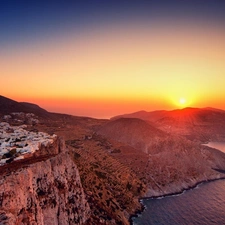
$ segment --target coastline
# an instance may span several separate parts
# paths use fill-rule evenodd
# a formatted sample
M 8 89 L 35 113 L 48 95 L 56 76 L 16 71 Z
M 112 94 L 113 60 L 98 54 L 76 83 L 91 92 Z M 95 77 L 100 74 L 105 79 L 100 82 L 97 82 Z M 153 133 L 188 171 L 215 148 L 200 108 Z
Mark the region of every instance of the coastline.
M 143 205 L 142 200 L 147 199 L 155 199 L 167 197 L 171 196 L 175 196 L 180 195 L 187 191 L 197 188 L 199 185 L 208 183 L 213 182 L 219 180 L 225 180 L 225 175 L 224 177 L 216 178 L 209 179 L 197 182 L 197 183 L 190 187 L 182 189 L 181 191 L 173 192 L 167 194 L 154 196 L 147 197 L 143 197 L 139 198 L 139 201 L 141 205 L 141 210 L 137 210 L 135 213 L 130 215 L 129 220 L 130 225 L 134 225 L 132 218 L 138 217 L 138 215 L 142 214 L 146 208 L 144 204 Z

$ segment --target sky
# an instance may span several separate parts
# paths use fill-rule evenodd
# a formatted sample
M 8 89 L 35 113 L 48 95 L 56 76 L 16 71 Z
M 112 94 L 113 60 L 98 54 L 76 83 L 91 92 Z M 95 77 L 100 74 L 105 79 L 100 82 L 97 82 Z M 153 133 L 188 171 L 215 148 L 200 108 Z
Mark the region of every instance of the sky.
M 217 0 L 171 0 L 127 1 L 123 0 L 106 1 L 102 0 L 82 1 L 41 1 L 0 0 L 0 95 L 19 101 L 35 103 L 51 112 L 58 112 L 100 118 L 108 118 L 120 114 L 143 110 L 150 111 L 163 109 L 168 110 L 187 107 L 211 107 L 225 109 L 225 12 L 225 1 Z

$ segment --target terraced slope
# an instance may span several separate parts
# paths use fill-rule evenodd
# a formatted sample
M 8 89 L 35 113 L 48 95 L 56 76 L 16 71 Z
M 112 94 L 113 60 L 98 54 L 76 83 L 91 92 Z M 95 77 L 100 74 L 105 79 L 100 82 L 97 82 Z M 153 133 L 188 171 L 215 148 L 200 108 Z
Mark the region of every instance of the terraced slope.
M 145 190 L 145 186 L 143 184 L 133 171 L 127 166 L 123 164 L 109 154 L 113 147 L 108 141 L 98 136 L 95 135 L 90 138 L 85 140 L 68 140 L 66 143 L 71 146 L 71 154 L 73 154 L 74 160 L 79 169 L 83 187 L 88 197 L 88 201 L 92 212 L 92 217 L 89 221 L 89 224 L 129 224 L 129 215 L 135 213 L 136 209 L 141 209 L 141 205 L 138 201 L 138 197 L 144 194 Z

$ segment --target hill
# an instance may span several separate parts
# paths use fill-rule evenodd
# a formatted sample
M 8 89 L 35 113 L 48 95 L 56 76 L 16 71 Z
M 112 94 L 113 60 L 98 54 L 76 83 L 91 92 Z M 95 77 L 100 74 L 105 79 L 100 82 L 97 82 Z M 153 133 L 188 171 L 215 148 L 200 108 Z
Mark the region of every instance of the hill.
M 151 144 L 159 141 L 159 139 L 166 136 L 166 134 L 162 131 L 149 124 L 145 121 L 140 119 L 134 118 L 121 118 L 116 120 L 110 121 L 102 126 L 97 132 L 97 133 L 106 137 L 110 139 L 116 140 L 127 144 L 146 153 L 150 152 L 149 151 L 149 147 Z
M 121 115 L 113 118 L 110 120 L 114 120 L 117 118 L 137 118 L 145 120 L 154 124 L 158 128 L 168 133 L 182 135 L 186 137 L 191 140 L 195 140 L 205 142 L 212 140 L 216 141 L 221 140 L 225 140 L 225 111 L 218 109 L 211 108 L 188 108 L 180 109 L 169 111 L 157 111 L 149 112 L 141 111 L 129 114 Z
M 18 102 L 15 101 L 10 99 L 3 96 L 0 96 L 0 114 L 3 115 L 13 112 L 19 112 L 23 111 L 25 112 L 29 112 L 29 110 L 23 105 Z
M 127 165 L 134 171 L 147 187 L 147 191 L 146 196 L 157 196 L 179 192 L 190 187 L 199 182 L 210 179 L 214 179 L 223 175 L 217 173 L 218 169 L 224 170 L 225 154 L 219 151 L 207 147 L 195 142 L 188 140 L 184 137 L 162 131 L 149 124 L 147 121 L 135 118 L 119 118 L 106 123 L 96 132 L 105 138 L 116 146 L 116 150 L 111 151 L 114 155 L 122 164 Z
M 7 115 L 14 113 L 18 113 L 21 112 L 26 114 L 27 113 L 33 113 L 36 117 L 37 115 L 38 119 L 45 123 L 50 122 L 53 120 L 56 121 L 60 121 L 60 122 L 66 118 L 68 120 L 69 120 L 74 117 L 73 116 L 65 114 L 49 112 L 46 110 L 35 104 L 26 102 L 18 102 L 16 101 L 0 95 L 0 116 Z
M 18 102 L 11 99 L 7 98 L 3 96 L 0 96 L 0 115 L 4 115 L 16 112 L 33 113 L 38 116 L 42 118 L 50 119 L 55 116 L 50 113 L 44 109 L 43 109 L 37 105 L 30 103 L 22 102 Z
M 0 107 L 0 122 L 4 125 L 6 121 L 4 111 L 8 115 L 16 111 L 20 115 L 35 113 L 34 122 L 37 117 L 40 122 L 29 123 L 25 126 L 27 131 L 54 134 L 64 139 L 60 146 L 66 149 L 67 157 L 59 152 L 52 155 L 51 149 L 43 148 L 47 154 L 43 157 L 34 157 L 26 161 L 7 162 L 3 169 L 8 181 L 25 168 L 35 167 L 40 165 L 34 175 L 30 174 L 29 180 L 37 178 L 35 174 L 39 174 L 38 180 L 47 180 L 44 173 L 45 163 L 54 162 L 54 157 L 59 158 L 52 172 L 58 177 L 55 173 L 59 165 L 67 168 L 73 178 L 73 173 L 80 177 L 81 184 L 71 182 L 70 191 L 78 194 L 74 195 L 79 198 L 79 193 L 87 200 L 87 204 L 80 203 L 71 196 L 67 199 L 70 207 L 74 214 L 78 213 L 80 208 L 85 205 L 87 210 L 85 214 L 86 224 L 99 225 L 113 225 L 117 224 L 128 225 L 130 215 L 141 209 L 138 199 L 142 197 L 158 196 L 180 192 L 194 186 L 200 182 L 221 178 L 225 178 L 225 154 L 217 150 L 202 145 L 198 142 L 194 142 L 185 138 L 185 132 L 189 132 L 193 135 L 202 128 L 203 132 L 198 134 L 205 134 L 204 127 L 214 126 L 215 135 L 218 134 L 218 126 L 223 124 L 223 111 L 209 108 L 202 110 L 207 113 L 203 115 L 201 109 L 192 109 L 168 111 L 156 111 L 151 113 L 152 120 L 148 120 L 149 112 L 140 111 L 135 115 L 143 118 L 119 118 L 112 120 L 104 120 L 53 113 L 48 112 L 36 105 L 29 103 L 20 103 L 1 96 L 0 103 L 4 108 Z M 66 196 L 64 185 L 58 178 L 51 184 L 53 189 L 45 189 L 46 182 L 40 185 L 41 191 L 40 199 L 46 198 L 50 207 L 56 204 L 50 197 L 55 195 L 56 199 L 62 194 Z M 9 197 L 4 194 L 3 202 L 9 199 L 12 207 L 21 196 Z M 29 199 L 25 199 L 23 204 L 28 207 L 23 212 L 28 211 L 32 216 L 29 205 Z M 30 183 L 21 191 L 21 195 L 28 190 Z M 10 216 L 11 210 L 5 207 L 6 216 Z M 12 127 L 16 123 L 13 118 L 8 121 Z M 9 142 L 7 139 L 8 133 L 6 133 L 3 146 Z M 9 192 L 15 187 L 7 183 Z M 63 177 L 67 170 L 62 170 L 59 177 Z M 56 187 L 60 189 L 59 193 L 53 193 Z M 19 146 L 19 142 L 15 138 L 14 143 Z M 1 218 L 6 218 L 0 213 L 0 223 L 2 222 Z M 58 218 L 58 212 L 51 215 Z M 198 141 L 202 136 L 195 136 Z M 19 184 L 18 178 L 13 181 Z M 43 208 L 44 213 L 50 212 Z M 76 218 L 71 218 L 74 224 Z M 12 132 L 9 128 L 6 132 Z M 5 179 L 3 175 L 0 179 Z M 77 207 L 73 207 L 77 203 Z

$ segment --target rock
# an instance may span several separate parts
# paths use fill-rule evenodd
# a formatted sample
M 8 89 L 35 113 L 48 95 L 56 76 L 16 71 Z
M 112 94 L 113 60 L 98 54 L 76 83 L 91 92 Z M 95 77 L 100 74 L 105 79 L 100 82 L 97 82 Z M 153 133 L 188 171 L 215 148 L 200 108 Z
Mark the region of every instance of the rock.
M 26 168 L 22 168 L 13 172 L 9 175 L 0 178 L 0 224 L 4 224 L 13 225 L 17 224 L 50 225 L 61 224 L 59 225 L 70 224 L 83 224 L 89 217 L 90 210 L 84 194 L 80 179 L 79 173 L 76 166 L 72 160 L 68 152 L 61 152 L 60 154 L 45 161 L 38 162 L 31 164 Z

